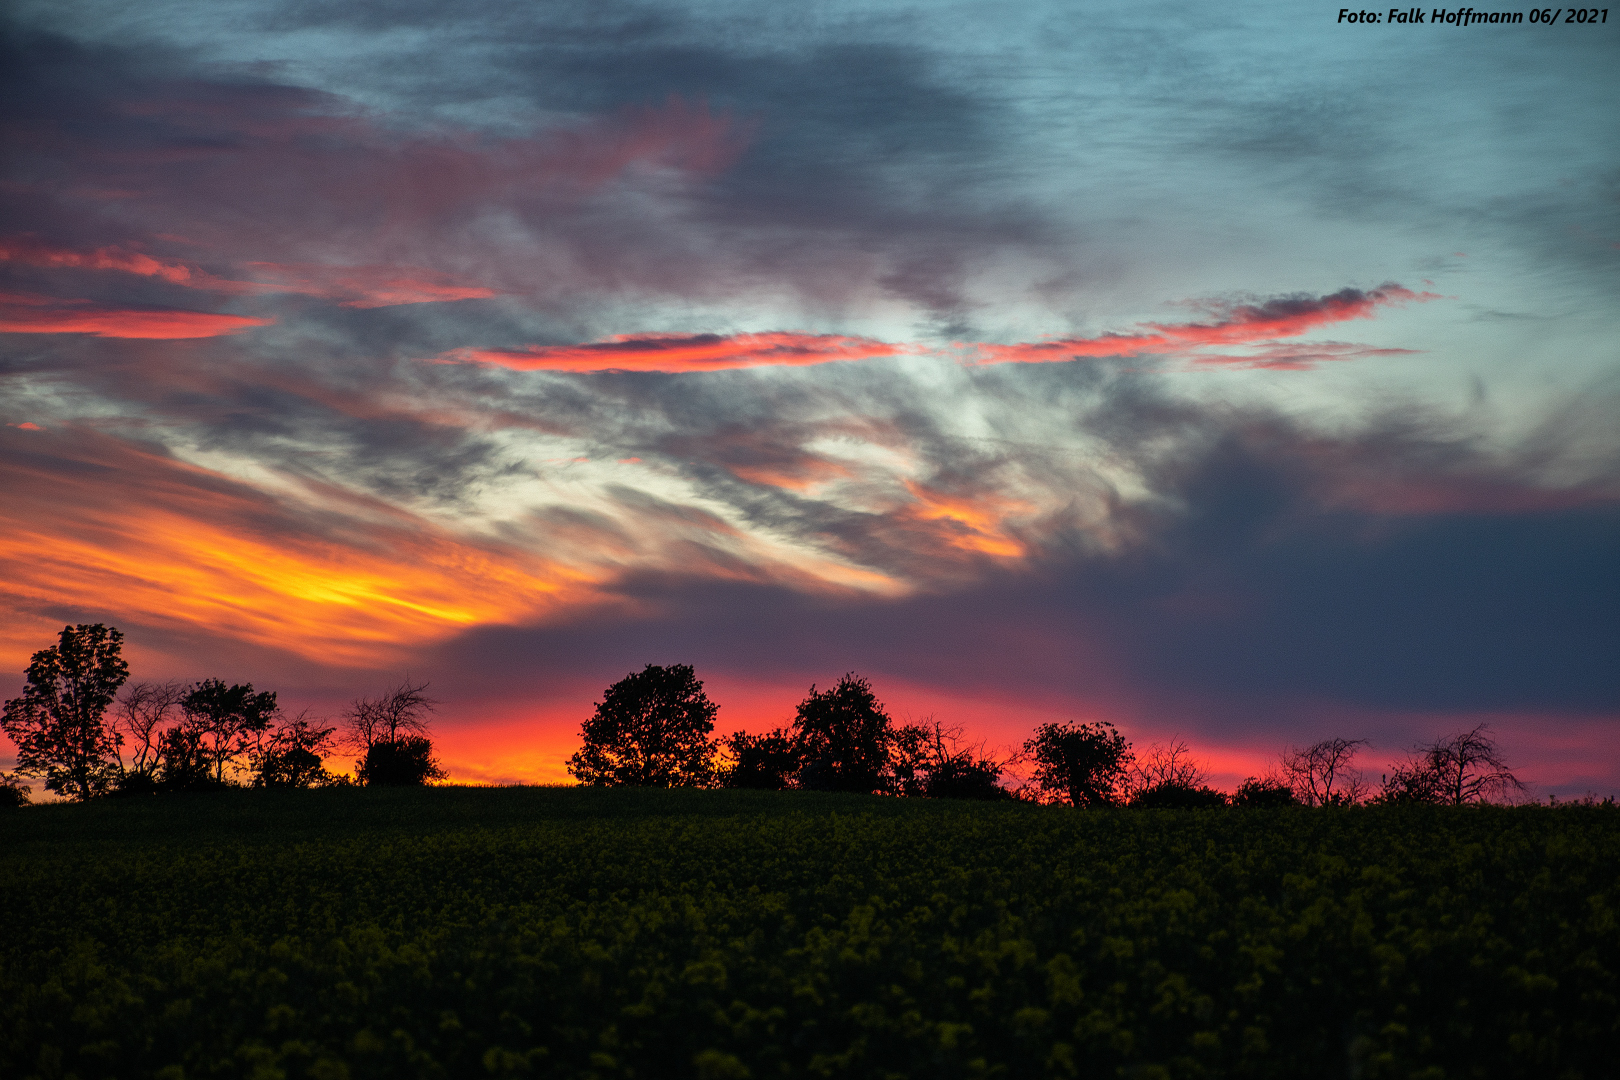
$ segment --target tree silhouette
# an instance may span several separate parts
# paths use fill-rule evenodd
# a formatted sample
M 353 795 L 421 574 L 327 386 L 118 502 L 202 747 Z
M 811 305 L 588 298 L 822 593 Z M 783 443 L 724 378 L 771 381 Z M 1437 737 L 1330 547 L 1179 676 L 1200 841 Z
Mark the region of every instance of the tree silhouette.
M 1230 804 L 1227 794 L 1208 786 L 1174 781 L 1166 781 L 1133 791 L 1127 804 L 1134 809 L 1208 809 L 1224 807 Z
M 342 742 L 361 756 L 355 763 L 356 778 L 362 785 L 417 786 L 447 777 L 432 753 L 429 718 L 437 702 L 426 695 L 429 683 L 413 684 L 407 674 L 396 687 L 375 698 L 363 697 L 354 700 L 344 714 Z
M 429 715 L 438 703 L 425 695 L 429 683 L 413 684 L 407 675 L 396 687 L 375 698 L 362 697 L 353 701 L 343 717 L 343 741 L 357 753 L 364 755 L 374 743 L 395 742 L 406 736 L 430 737 Z
M 1353 763 L 1356 753 L 1368 744 L 1366 739 L 1349 740 L 1334 737 L 1303 748 L 1292 747 L 1283 753 L 1281 763 L 1283 772 L 1298 800 L 1307 806 L 1350 805 L 1361 801 L 1367 792 L 1367 786 Z
M 160 742 L 160 764 L 157 774 L 157 787 L 168 791 L 189 791 L 215 788 L 223 785 L 223 780 L 215 779 L 214 758 L 204 738 L 205 734 L 201 727 L 183 722 L 164 730 Z M 128 784 L 128 793 L 135 794 L 147 789 L 144 783 L 138 780 Z
M 1158 787 L 1166 786 L 1193 789 L 1203 785 L 1208 775 L 1202 764 L 1193 758 L 1191 749 L 1185 740 L 1176 735 L 1166 744 L 1153 744 L 1144 752 L 1135 756 L 1127 770 L 1127 783 L 1132 793 Z
M 640 673 L 631 673 L 608 688 L 592 716 L 582 724 L 583 747 L 567 761 L 568 771 L 585 785 L 657 787 L 706 786 L 715 780 L 713 729 L 718 707 L 707 698 L 690 665 L 648 665 Z
M 1378 801 L 1391 802 L 1424 802 L 1456 805 L 1485 801 L 1490 796 L 1521 792 L 1525 787 L 1507 767 L 1485 725 L 1479 725 L 1470 731 L 1451 736 L 1416 748 L 1411 759 L 1399 765 L 1384 780 Z
M 127 686 L 118 700 L 113 722 L 116 732 L 126 737 L 131 749 L 131 763 L 122 772 L 118 782 L 119 791 L 152 790 L 161 767 L 164 734 L 178 718 L 187 689 L 178 682 L 159 683 L 141 682 Z
M 819 790 L 873 793 L 885 787 L 894 735 L 890 720 L 866 679 L 847 673 L 832 689 L 818 693 L 813 684 L 806 698 L 799 704 L 794 726 L 797 745 L 801 759 L 799 786 Z
M 1023 750 L 1036 763 L 1033 785 L 1042 798 L 1066 802 L 1076 807 L 1096 807 L 1114 805 L 1119 801 L 1127 770 L 1132 762 L 1130 745 L 1111 723 L 1103 721 L 1093 723 L 1040 725 Z
M 332 779 L 324 767 L 324 755 L 331 750 L 335 727 L 321 726 L 303 714 L 291 720 L 283 722 L 253 757 L 253 787 L 281 787 L 304 788 L 328 784 Z
M 180 703 L 185 718 L 180 722 L 186 737 L 175 740 L 174 746 L 189 756 L 190 760 L 184 771 L 190 779 L 195 764 L 206 764 L 213 785 L 224 785 L 226 767 L 237 768 L 237 759 L 256 750 L 258 739 L 267 728 L 277 709 L 275 691 L 255 693 L 251 683 L 227 686 L 220 679 L 208 679 L 193 685 Z
M 962 727 L 947 727 L 931 719 L 919 724 L 908 724 L 894 730 L 890 750 L 888 791 L 904 797 L 914 797 L 999 800 L 1013 798 L 1013 794 L 999 784 L 1004 765 L 984 755 L 982 745 L 971 746 L 964 743 Z
M 63 627 L 57 645 L 34 653 L 26 672 L 27 685 L 22 696 L 5 703 L 0 725 L 18 748 L 17 773 L 44 777 L 46 789 L 70 799 L 85 800 L 108 791 L 119 772 L 117 748 L 122 738 L 103 718 L 128 674 L 128 664 L 121 658 L 122 632 L 98 623 Z
M 718 771 L 719 779 L 723 787 L 768 790 L 785 790 L 795 784 L 800 764 L 799 753 L 791 732 L 778 728 L 765 734 L 756 736 L 737 731 L 721 743 L 731 760 L 730 765 Z
M 434 780 L 445 779 L 447 775 L 433 756 L 431 742 L 427 737 L 406 735 L 393 739 L 380 740 L 372 744 L 357 769 L 357 777 L 360 783 L 369 786 L 423 786 Z

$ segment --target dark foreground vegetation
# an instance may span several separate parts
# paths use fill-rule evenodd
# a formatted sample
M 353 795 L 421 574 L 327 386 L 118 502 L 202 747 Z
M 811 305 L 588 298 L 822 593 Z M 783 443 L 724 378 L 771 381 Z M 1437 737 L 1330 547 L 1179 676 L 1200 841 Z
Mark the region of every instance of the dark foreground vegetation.
M 1045 1077 L 1612 1077 L 1620 1030 L 1620 818 L 1614 806 L 1432 806 L 1133 811 L 791 791 L 349 787 L 309 791 L 231 790 L 47 806 L 1 817 L 0 1074 L 9 1077 Z

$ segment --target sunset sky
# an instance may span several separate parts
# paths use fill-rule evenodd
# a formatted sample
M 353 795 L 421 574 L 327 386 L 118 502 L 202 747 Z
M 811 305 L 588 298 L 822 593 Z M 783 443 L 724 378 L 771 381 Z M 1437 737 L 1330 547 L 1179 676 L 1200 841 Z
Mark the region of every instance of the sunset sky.
M 105 622 L 125 631 L 133 679 L 246 681 L 327 716 L 408 676 L 431 682 L 442 760 L 459 782 L 556 782 L 602 689 L 645 663 L 693 663 L 730 731 L 783 724 L 810 685 L 862 673 L 898 720 L 933 718 L 1003 748 L 1045 721 L 1110 719 L 1140 748 L 1179 734 L 1225 787 L 1262 770 L 1286 744 L 1365 737 L 1370 778 L 1415 743 L 1487 722 L 1536 795 L 1620 792 L 1620 16 L 1601 26 L 1339 25 L 1337 6 L 1290 3 L 532 3 L 14 0 L 0 29 L 0 476 L 0 694 L 20 694 L 26 660 L 68 623 Z

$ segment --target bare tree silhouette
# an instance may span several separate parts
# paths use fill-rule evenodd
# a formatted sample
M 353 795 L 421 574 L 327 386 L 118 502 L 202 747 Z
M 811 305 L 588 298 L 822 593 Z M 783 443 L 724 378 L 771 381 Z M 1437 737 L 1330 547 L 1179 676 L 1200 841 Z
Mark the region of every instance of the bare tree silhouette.
M 1364 739 L 1349 740 L 1333 737 L 1303 748 L 1291 747 L 1282 754 L 1281 765 L 1283 774 L 1300 802 L 1309 806 L 1348 805 L 1360 802 L 1366 795 L 1368 786 L 1353 763 L 1358 751 L 1370 744 Z

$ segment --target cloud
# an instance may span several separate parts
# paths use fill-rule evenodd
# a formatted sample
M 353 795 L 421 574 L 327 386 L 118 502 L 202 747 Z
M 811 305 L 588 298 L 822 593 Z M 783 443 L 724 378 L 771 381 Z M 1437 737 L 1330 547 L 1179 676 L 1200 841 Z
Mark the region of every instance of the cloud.
M 523 349 L 459 349 L 441 358 L 441 362 L 485 363 L 518 370 L 691 372 L 764 366 L 800 366 L 895 355 L 917 351 L 913 346 L 895 345 L 867 338 L 786 331 L 732 334 L 658 334 L 616 335 L 604 342 L 567 346 L 533 346 Z
M 1177 353 L 1195 354 L 1202 349 L 1251 345 L 1277 338 L 1299 336 L 1323 326 L 1350 320 L 1373 318 L 1380 307 L 1440 299 L 1436 293 L 1417 293 L 1393 282 L 1371 290 L 1349 288 L 1318 297 L 1298 293 L 1254 303 L 1208 302 L 1200 304 L 1214 316 L 1213 321 L 1181 324 L 1145 323 L 1137 334 L 1106 333 L 1095 338 L 1070 338 L 1008 345 L 957 343 L 957 347 L 974 364 L 1061 362 L 1081 358 Z M 1237 362 L 1259 367 L 1303 367 L 1317 359 L 1342 358 L 1348 350 L 1330 347 L 1314 351 L 1264 352 L 1254 359 L 1197 357 L 1203 363 Z
M 170 340 L 218 337 L 272 324 L 274 319 L 170 309 L 137 309 L 101 305 L 85 299 L 59 299 L 28 294 L 0 293 L 0 333 L 37 334 L 86 334 L 104 338 Z
M 497 295 L 496 290 L 458 280 L 451 275 L 420 267 L 397 265 L 355 266 L 246 262 L 237 271 L 253 274 L 256 280 L 240 280 L 220 277 L 196 266 L 176 261 L 166 262 L 137 251 L 129 251 L 115 245 L 84 252 L 49 244 L 28 236 L 0 239 L 0 261 L 47 269 L 78 269 L 119 272 L 158 279 L 185 288 L 232 295 L 287 293 L 334 299 L 343 307 L 370 308 L 409 304 L 487 298 Z
M 250 643 L 332 665 L 381 664 L 410 647 L 473 625 L 532 620 L 563 603 L 577 603 L 592 586 L 582 574 L 510 545 L 464 537 L 383 502 L 319 484 L 301 485 L 302 498 L 279 497 L 135 444 L 110 438 L 83 427 L 53 425 L 48 434 L 23 436 L 0 457 L 8 496 L 0 510 L 6 522 L 0 541 L 0 581 L 10 609 L 40 623 L 65 616 L 118 623 L 182 637 Z
M 1150 332 L 1013 344 L 955 342 L 952 350 L 972 364 L 1059 362 L 1081 358 L 1174 353 L 1189 357 L 1195 364 L 1305 371 L 1321 361 L 1412 354 L 1412 350 L 1330 342 L 1296 345 L 1275 343 L 1274 338 L 1300 336 L 1327 324 L 1374 317 L 1378 307 L 1438 299 L 1435 293 L 1415 293 L 1397 284 L 1389 283 L 1369 291 L 1348 288 L 1318 298 L 1297 294 L 1250 304 L 1207 302 L 1200 304 L 1216 315 L 1213 323 L 1143 324 Z M 780 331 L 725 335 L 637 334 L 615 335 L 604 341 L 580 345 L 532 346 L 520 349 L 461 348 L 438 357 L 440 362 L 492 364 L 517 370 L 686 372 L 762 366 L 797 366 L 935 351 L 920 343 L 897 344 L 840 335 Z M 1244 355 L 1210 354 L 1203 349 L 1252 346 Z

